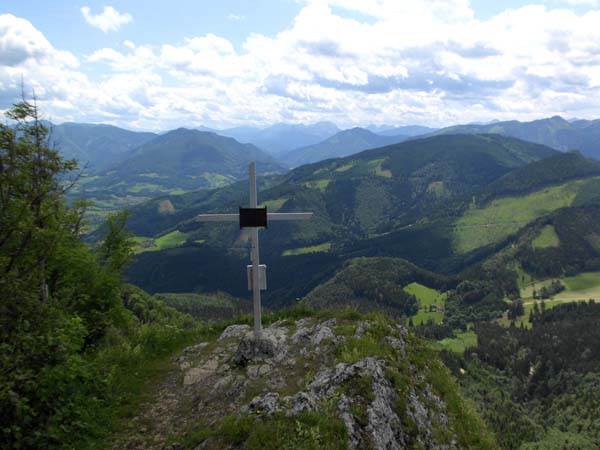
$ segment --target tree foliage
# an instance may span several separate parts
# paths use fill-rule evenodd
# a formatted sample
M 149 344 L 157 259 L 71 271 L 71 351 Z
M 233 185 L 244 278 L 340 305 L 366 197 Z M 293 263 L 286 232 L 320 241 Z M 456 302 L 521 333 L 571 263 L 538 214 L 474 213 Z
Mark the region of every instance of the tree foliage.
M 11 125 L 0 125 L 0 449 L 80 448 L 75 442 L 89 440 L 107 427 L 119 402 L 116 354 L 126 355 L 130 366 L 148 348 L 159 354 L 161 349 L 169 349 L 191 323 L 183 315 L 154 299 L 141 300 L 145 294 L 139 294 L 128 305 L 138 310 L 138 316 L 125 308 L 122 301 L 124 291 L 120 272 L 129 259 L 132 243 L 125 229 L 126 213 L 118 213 L 109 219 L 105 235 L 94 248 L 80 240 L 85 204 L 66 205 L 65 198 L 70 176 L 76 168 L 75 161 L 65 161 L 49 144 L 49 131 L 40 120 L 35 102 L 22 101 L 7 113 Z M 148 324 L 140 315 L 151 318 Z

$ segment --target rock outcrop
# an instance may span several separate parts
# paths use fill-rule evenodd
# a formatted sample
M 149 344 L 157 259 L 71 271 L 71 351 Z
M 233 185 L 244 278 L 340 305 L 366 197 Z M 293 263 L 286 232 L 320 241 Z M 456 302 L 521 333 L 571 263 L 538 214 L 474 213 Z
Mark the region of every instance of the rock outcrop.
M 257 339 L 247 325 L 234 325 L 226 328 L 216 340 L 186 348 L 175 361 L 176 367 L 161 389 L 154 404 L 135 420 L 151 424 L 146 428 L 154 430 L 148 435 L 115 443 L 114 448 L 133 449 L 143 448 L 154 449 L 178 448 L 167 445 L 167 436 L 180 436 L 181 440 L 198 428 L 217 429 L 226 417 L 247 417 L 259 424 L 266 421 L 300 418 L 307 414 L 324 414 L 343 425 L 345 446 L 351 449 L 401 449 L 405 448 L 456 449 L 459 445 L 445 402 L 430 381 L 410 360 L 406 329 L 400 325 L 333 319 L 325 321 L 309 318 L 296 321 L 281 321 L 266 327 L 262 337 Z M 197 442 L 196 448 L 245 448 L 241 442 L 229 443 L 212 430 Z

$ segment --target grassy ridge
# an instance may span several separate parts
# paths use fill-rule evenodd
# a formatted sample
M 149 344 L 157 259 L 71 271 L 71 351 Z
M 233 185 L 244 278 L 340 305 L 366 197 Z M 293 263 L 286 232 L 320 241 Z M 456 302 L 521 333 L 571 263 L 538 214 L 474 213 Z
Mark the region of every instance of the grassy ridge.
M 597 181 L 597 177 L 589 180 L 580 180 L 544 189 L 522 197 L 507 197 L 494 200 L 482 208 L 470 209 L 460 218 L 455 223 L 453 237 L 455 250 L 459 253 L 463 254 L 480 247 L 493 243 L 498 242 L 517 231 L 528 223 L 541 216 L 561 208 L 573 205 L 580 191 L 584 190 L 586 184 Z

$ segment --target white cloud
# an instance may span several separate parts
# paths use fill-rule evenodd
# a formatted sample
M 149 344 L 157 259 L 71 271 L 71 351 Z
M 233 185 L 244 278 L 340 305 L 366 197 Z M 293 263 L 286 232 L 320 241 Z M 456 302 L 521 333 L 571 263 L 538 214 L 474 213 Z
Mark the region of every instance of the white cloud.
M 596 7 L 600 6 L 600 0 L 562 0 L 567 4 L 577 6 L 583 6 Z
M 87 5 L 80 9 L 87 23 L 94 27 L 99 29 L 105 33 L 113 31 L 117 31 L 124 25 L 131 22 L 133 18 L 129 13 L 121 13 L 111 6 L 105 6 L 102 13 L 96 14 L 92 14 L 90 9 Z
M 229 40 L 209 33 L 155 46 L 125 41 L 117 48 L 101 48 L 84 57 L 81 63 L 70 53 L 55 49 L 28 21 L 7 15 L 0 16 L 0 102 L 18 85 L 21 74 L 38 90 L 44 89 L 44 101 L 52 114 L 83 121 L 108 121 L 117 125 L 155 129 L 203 124 L 211 126 L 246 123 L 265 124 L 278 121 L 307 122 L 330 119 L 344 126 L 372 123 L 417 123 L 436 125 L 496 119 L 531 119 L 558 114 L 581 117 L 600 117 L 596 102 L 600 89 L 600 10 L 581 13 L 539 5 L 510 9 L 484 20 L 478 19 L 466 0 L 410 0 L 307 0 L 291 25 L 274 35 L 250 34 L 237 50 Z M 91 70 L 100 81 L 93 82 L 85 75 Z
M 245 20 L 245 16 L 241 15 L 233 14 L 235 13 L 230 13 L 229 15 L 228 13 L 227 19 L 231 21 L 238 22 Z

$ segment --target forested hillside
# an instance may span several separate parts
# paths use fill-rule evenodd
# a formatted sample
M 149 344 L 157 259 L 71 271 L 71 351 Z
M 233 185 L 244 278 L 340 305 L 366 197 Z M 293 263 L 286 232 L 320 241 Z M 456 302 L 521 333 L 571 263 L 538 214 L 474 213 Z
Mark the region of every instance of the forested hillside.
M 470 134 L 493 133 L 517 138 L 541 144 L 564 151 L 571 150 L 578 150 L 591 157 L 600 159 L 600 120 L 584 120 L 568 121 L 559 116 L 554 117 L 527 122 L 512 121 L 498 122 L 487 125 L 460 125 L 448 127 L 434 132 L 434 134 Z
M 152 138 L 131 151 L 124 157 L 112 159 L 108 167 L 90 174 L 87 169 L 70 196 L 75 199 L 83 198 L 94 201 L 92 213 L 87 215 L 94 225 L 99 225 L 108 212 L 118 210 L 164 194 L 178 195 L 191 191 L 225 186 L 238 180 L 247 178 L 247 169 L 249 161 L 256 161 L 259 169 L 264 173 L 280 173 L 286 171 L 274 158 L 251 144 L 242 144 L 231 138 L 220 136 L 214 133 L 181 128 Z
M 281 178 L 265 177 L 259 187 L 259 200 L 271 211 L 314 211 L 315 217 L 307 223 L 273 223 L 261 239 L 264 258 L 270 265 L 270 288 L 274 301 L 280 304 L 303 295 L 330 276 L 341 261 L 354 256 L 397 256 L 430 270 L 452 272 L 466 266 L 473 257 L 471 253 L 457 257 L 455 246 L 479 228 L 454 226 L 467 213 L 474 199 L 485 192 L 485 187 L 514 170 L 541 159 L 561 154 L 546 147 L 498 136 L 446 136 L 411 141 L 342 158 L 299 167 Z M 245 290 L 242 271 L 227 272 L 236 282 L 225 282 L 225 275 L 216 267 L 238 268 L 247 257 L 247 235 L 241 233 L 235 224 L 200 224 L 193 220 L 198 213 L 233 212 L 247 201 L 247 184 L 242 182 L 218 190 L 159 198 L 133 209 L 129 224 L 139 241 L 156 249 L 140 253 L 128 273 L 131 279 L 152 291 L 228 290 L 235 295 L 241 295 Z M 174 240 L 178 243 L 169 247 L 158 248 L 153 243 Z M 551 177 L 545 181 L 541 173 L 539 186 L 553 183 Z M 192 277 L 192 267 L 202 269 Z

